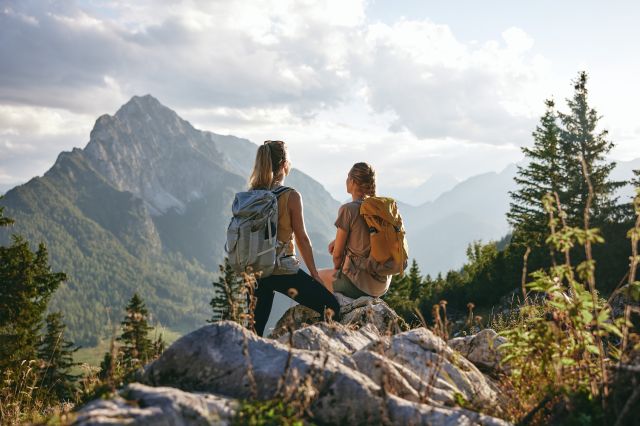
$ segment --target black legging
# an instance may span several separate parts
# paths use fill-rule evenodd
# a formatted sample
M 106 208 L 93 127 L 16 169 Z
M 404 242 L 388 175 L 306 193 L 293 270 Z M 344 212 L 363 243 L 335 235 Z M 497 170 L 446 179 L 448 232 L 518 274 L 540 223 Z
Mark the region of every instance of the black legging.
M 340 319 L 340 306 L 334 295 L 322 284 L 317 281 L 301 269 L 296 274 L 286 275 L 272 275 L 268 277 L 257 280 L 257 289 L 255 295 L 257 299 L 254 314 L 255 325 L 257 334 L 262 336 L 271 311 L 275 290 L 290 297 L 289 289 L 295 289 L 295 297 L 292 298 L 300 304 L 310 308 L 323 315 L 325 308 L 329 308 L 334 312 L 333 319 L 337 321 Z

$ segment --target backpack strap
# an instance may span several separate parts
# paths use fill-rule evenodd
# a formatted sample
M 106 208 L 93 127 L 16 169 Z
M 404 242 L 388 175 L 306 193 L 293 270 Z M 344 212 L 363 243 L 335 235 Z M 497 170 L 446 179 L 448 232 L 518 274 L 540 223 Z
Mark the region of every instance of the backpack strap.
M 288 191 L 293 190 L 293 188 L 284 186 L 281 186 L 272 191 L 272 193 L 277 197 Z
M 350 228 L 347 232 L 347 235 L 345 243 L 345 247 L 342 260 L 339 269 L 341 272 L 346 260 L 347 256 L 355 256 L 355 254 L 349 249 L 348 245 L 349 239 L 351 232 L 351 226 Z M 361 207 L 363 200 L 361 199 L 353 201 L 359 204 Z

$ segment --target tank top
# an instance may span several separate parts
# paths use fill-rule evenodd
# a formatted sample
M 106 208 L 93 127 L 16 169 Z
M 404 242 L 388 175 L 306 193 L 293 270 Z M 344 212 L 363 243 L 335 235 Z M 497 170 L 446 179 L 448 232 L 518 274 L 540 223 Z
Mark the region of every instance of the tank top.
M 283 249 L 286 256 L 295 256 L 295 247 L 293 241 L 293 231 L 291 222 L 291 218 L 288 207 L 289 196 L 293 190 L 289 190 L 278 196 L 278 215 L 277 236 L 277 240 L 284 245 Z

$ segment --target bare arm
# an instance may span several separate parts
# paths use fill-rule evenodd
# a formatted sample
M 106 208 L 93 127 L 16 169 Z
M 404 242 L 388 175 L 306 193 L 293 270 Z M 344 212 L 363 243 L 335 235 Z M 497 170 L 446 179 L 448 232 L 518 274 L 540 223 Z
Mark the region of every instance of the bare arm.
M 343 261 L 345 254 L 345 250 L 348 233 L 343 229 L 338 227 L 336 233 L 336 237 L 333 244 L 332 256 L 333 258 L 334 269 L 339 269 Z
M 311 242 L 305 228 L 303 216 L 303 206 L 302 199 L 299 193 L 295 191 L 292 191 L 289 196 L 288 206 L 296 245 L 304 262 L 309 270 L 312 277 L 321 282 L 322 282 L 318 274 L 315 264 L 313 255 Z

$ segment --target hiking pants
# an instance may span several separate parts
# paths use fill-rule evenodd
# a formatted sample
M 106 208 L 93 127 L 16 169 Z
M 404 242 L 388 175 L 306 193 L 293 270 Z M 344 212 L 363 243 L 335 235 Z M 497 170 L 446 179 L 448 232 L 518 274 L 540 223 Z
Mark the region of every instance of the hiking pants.
M 329 308 L 334 312 L 333 320 L 339 321 L 340 317 L 340 305 L 335 297 L 324 285 L 317 281 L 304 271 L 300 269 L 296 274 L 286 275 L 272 275 L 268 277 L 257 280 L 257 288 L 255 294 L 257 299 L 254 313 L 255 327 L 259 336 L 262 336 L 271 311 L 275 290 L 293 299 L 300 304 L 310 308 L 324 316 L 324 308 Z

